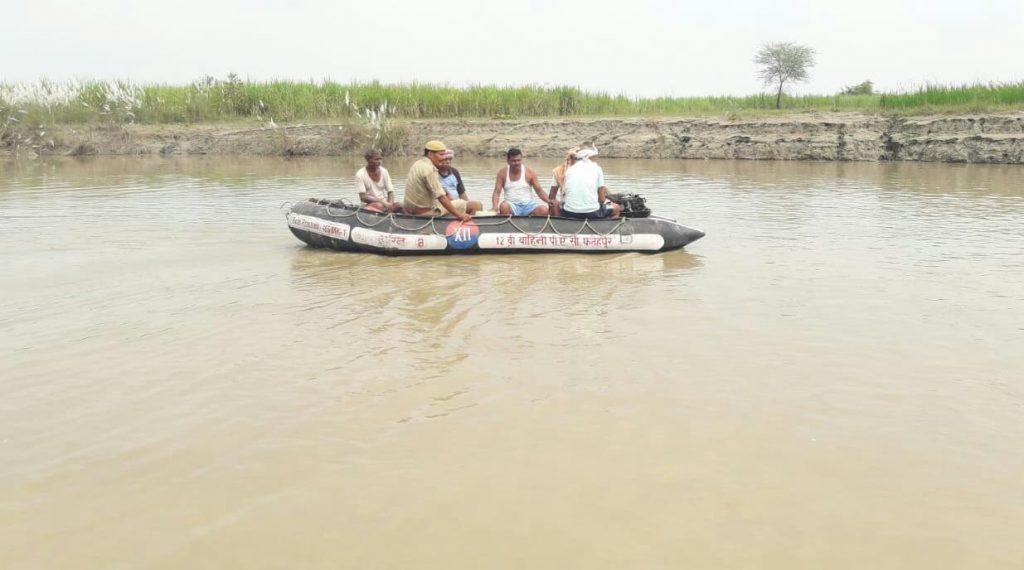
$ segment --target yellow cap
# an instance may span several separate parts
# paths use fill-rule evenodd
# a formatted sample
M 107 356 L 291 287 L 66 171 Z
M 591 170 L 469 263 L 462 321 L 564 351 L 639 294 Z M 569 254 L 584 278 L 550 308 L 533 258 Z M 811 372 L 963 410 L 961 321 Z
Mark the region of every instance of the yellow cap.
M 431 140 L 425 144 L 425 149 L 429 151 L 446 151 L 447 149 L 444 143 L 440 141 L 436 140 Z

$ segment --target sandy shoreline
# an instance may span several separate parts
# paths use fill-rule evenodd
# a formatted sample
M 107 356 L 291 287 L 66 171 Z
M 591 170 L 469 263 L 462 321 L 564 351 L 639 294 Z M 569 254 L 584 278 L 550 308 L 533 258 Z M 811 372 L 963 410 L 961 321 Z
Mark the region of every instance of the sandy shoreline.
M 567 148 L 585 139 L 596 143 L 605 157 L 639 158 L 867 161 L 909 161 L 1024 164 L 1024 113 L 894 118 L 846 113 L 819 113 L 760 118 L 627 118 L 416 121 L 396 122 L 391 138 L 396 154 L 415 155 L 424 140 L 439 138 L 466 155 L 497 156 L 513 145 L 532 156 L 559 157 Z M 40 137 L 17 141 L 8 136 L 0 147 L 0 155 L 46 155 L 69 156 L 110 155 L 252 155 L 329 156 L 358 154 L 371 143 L 372 134 L 365 126 L 346 124 L 285 125 L 281 126 L 151 125 L 64 127 Z

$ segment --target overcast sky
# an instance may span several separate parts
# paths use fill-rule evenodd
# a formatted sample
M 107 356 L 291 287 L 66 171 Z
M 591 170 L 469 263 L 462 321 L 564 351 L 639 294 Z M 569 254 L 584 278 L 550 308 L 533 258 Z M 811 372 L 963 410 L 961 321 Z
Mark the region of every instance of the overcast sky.
M 812 46 L 818 53 L 810 80 L 794 92 L 827 94 L 869 78 L 883 90 L 914 88 L 929 82 L 948 84 L 1024 81 L 1024 0 L 864 0 L 840 2 L 825 0 L 705 0 L 698 2 L 647 0 L 564 2 L 553 0 L 486 1 L 336 0 L 178 0 L 171 2 L 112 0 L 0 0 L 4 24 L 0 39 L 0 82 L 79 79 L 128 79 L 143 83 L 186 83 L 208 75 L 221 78 L 232 72 L 254 81 L 271 79 L 445 83 L 574 85 L 584 89 L 643 96 L 742 95 L 761 91 L 752 60 L 757 49 L 768 41 L 789 41 Z

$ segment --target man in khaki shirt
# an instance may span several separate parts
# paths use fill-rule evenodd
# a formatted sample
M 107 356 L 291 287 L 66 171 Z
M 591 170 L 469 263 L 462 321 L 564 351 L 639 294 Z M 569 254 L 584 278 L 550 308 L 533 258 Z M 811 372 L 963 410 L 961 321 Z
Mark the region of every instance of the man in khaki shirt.
M 452 200 L 440 184 L 438 167 L 444 159 L 447 148 L 442 142 L 434 140 L 426 143 L 423 157 L 415 162 L 410 169 L 406 181 L 404 208 L 406 213 L 427 216 L 440 216 L 448 214 L 465 222 L 473 219 L 466 213 L 467 201 L 460 199 Z

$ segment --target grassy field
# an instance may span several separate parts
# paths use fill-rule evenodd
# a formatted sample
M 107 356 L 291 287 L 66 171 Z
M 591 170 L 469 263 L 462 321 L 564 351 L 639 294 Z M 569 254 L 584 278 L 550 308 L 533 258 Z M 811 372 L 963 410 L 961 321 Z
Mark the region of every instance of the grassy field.
M 210 78 L 187 85 L 139 85 L 126 82 L 43 82 L 28 84 L 0 84 L 0 136 L 18 129 L 80 124 L 182 124 L 253 120 L 267 123 L 362 120 L 372 123 L 391 119 L 646 116 L 668 116 L 773 114 L 775 101 L 772 95 L 670 98 L 634 98 L 603 93 L 588 93 L 574 87 L 525 86 L 521 87 L 473 86 L 463 88 L 423 84 L 247 82 L 232 75 L 222 80 Z M 973 113 L 1024 110 L 1024 82 L 1019 83 L 960 86 L 927 86 L 914 91 L 865 95 L 784 96 L 782 113 L 814 111 L 846 111 L 895 115 L 939 113 Z

